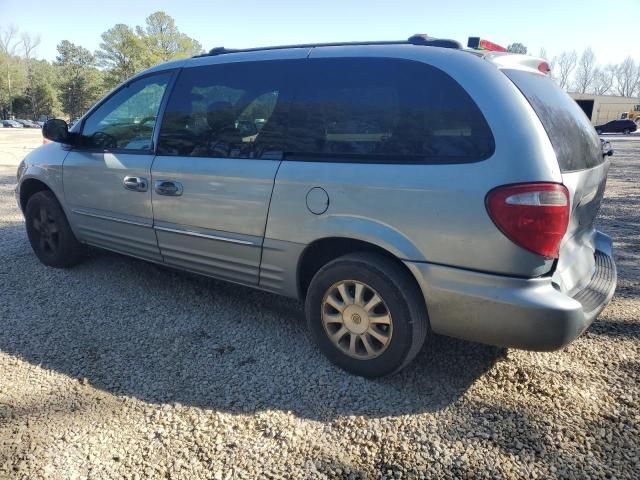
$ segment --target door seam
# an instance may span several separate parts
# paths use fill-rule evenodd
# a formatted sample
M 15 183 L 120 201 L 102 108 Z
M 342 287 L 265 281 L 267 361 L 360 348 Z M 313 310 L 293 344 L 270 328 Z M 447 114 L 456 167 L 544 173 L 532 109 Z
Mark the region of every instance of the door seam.
M 258 274 L 257 285 L 260 285 L 261 279 L 262 267 L 262 263 L 264 251 L 264 245 L 266 236 L 266 232 L 270 213 L 271 204 L 279 171 L 284 160 L 285 159 L 280 160 L 275 172 L 273 179 L 272 187 L 271 192 L 269 198 L 263 232 L 261 241 L 260 246 L 260 252 L 258 268 Z M 287 127 L 288 130 L 288 124 Z

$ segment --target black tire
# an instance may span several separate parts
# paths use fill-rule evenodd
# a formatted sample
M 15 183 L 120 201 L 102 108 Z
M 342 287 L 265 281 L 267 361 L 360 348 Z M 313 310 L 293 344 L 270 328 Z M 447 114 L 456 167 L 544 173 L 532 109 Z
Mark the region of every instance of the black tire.
M 81 261 L 86 249 L 76 238 L 72 231 L 62 208 L 52 191 L 41 191 L 36 193 L 29 199 L 25 211 L 26 230 L 31 246 L 39 260 L 45 265 L 57 268 L 67 268 L 75 265 Z
M 628 129 L 624 129 L 623 134 L 627 135 L 630 134 L 630 129 L 626 128 Z
M 373 378 L 392 374 L 402 369 L 417 355 L 424 343 L 429 329 L 428 317 L 423 296 L 414 278 L 395 260 L 375 253 L 355 253 L 340 257 L 323 266 L 313 277 L 308 290 L 305 305 L 307 323 L 311 336 L 320 349 L 333 363 L 356 375 Z M 392 318 L 392 332 L 386 348 L 375 358 L 362 359 L 354 358 L 343 351 L 330 340 L 329 333 L 323 324 L 323 310 L 325 297 L 332 288 L 342 281 L 356 281 L 367 285 L 381 297 Z

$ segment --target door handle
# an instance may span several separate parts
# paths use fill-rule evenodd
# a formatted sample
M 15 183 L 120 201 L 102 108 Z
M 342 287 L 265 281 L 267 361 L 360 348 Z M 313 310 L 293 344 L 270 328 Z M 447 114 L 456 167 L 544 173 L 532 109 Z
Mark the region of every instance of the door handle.
M 183 192 L 183 188 L 182 184 L 176 181 L 168 180 L 157 180 L 155 183 L 155 192 L 160 195 L 171 196 L 180 196 Z
M 123 185 L 125 189 L 133 191 L 144 192 L 148 190 L 148 180 L 142 177 L 130 176 L 125 176 L 123 181 Z

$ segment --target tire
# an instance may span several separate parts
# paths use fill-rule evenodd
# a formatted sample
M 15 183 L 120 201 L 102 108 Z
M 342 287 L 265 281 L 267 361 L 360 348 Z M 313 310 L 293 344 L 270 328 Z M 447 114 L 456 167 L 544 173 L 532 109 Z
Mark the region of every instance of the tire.
M 423 296 L 414 278 L 393 259 L 374 253 L 354 253 L 337 258 L 324 266 L 315 274 L 308 289 L 305 306 L 308 329 L 317 346 L 328 359 L 345 370 L 357 375 L 372 378 L 385 376 L 400 371 L 417 355 L 424 343 L 429 329 L 428 317 Z M 339 297 L 344 301 L 339 304 L 343 312 L 332 306 Z M 341 286 L 349 299 L 345 302 L 340 290 Z M 330 334 L 339 337 L 337 342 L 331 341 Z M 382 301 L 376 304 L 373 295 L 377 295 Z M 385 315 L 389 317 L 388 324 L 379 322 L 385 321 Z M 370 309 L 365 308 L 371 302 Z M 361 301 L 356 301 L 358 295 Z
M 630 130 L 628 129 L 624 129 L 623 134 L 627 135 L 630 134 Z
M 57 268 L 67 268 L 75 265 L 81 261 L 85 252 L 85 247 L 76 238 L 72 231 L 62 208 L 52 191 L 40 191 L 32 196 L 27 203 L 25 211 L 25 219 L 28 238 L 34 252 L 40 261 L 45 265 Z

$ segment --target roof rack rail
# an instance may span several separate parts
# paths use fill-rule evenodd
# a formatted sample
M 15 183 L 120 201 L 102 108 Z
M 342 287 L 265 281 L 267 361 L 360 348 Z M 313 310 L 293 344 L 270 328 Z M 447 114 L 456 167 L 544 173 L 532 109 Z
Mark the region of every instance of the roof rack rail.
M 406 40 L 384 41 L 362 41 L 321 43 L 297 44 L 261 47 L 257 47 L 242 49 L 228 49 L 224 47 L 217 47 L 213 48 L 207 53 L 194 56 L 193 58 L 212 56 L 234 53 L 297 48 L 309 48 L 339 46 L 357 46 L 380 45 L 404 45 L 408 44 L 424 46 L 431 46 L 445 48 L 462 49 L 462 45 L 458 42 L 454 40 L 433 38 L 425 34 L 415 34 Z

